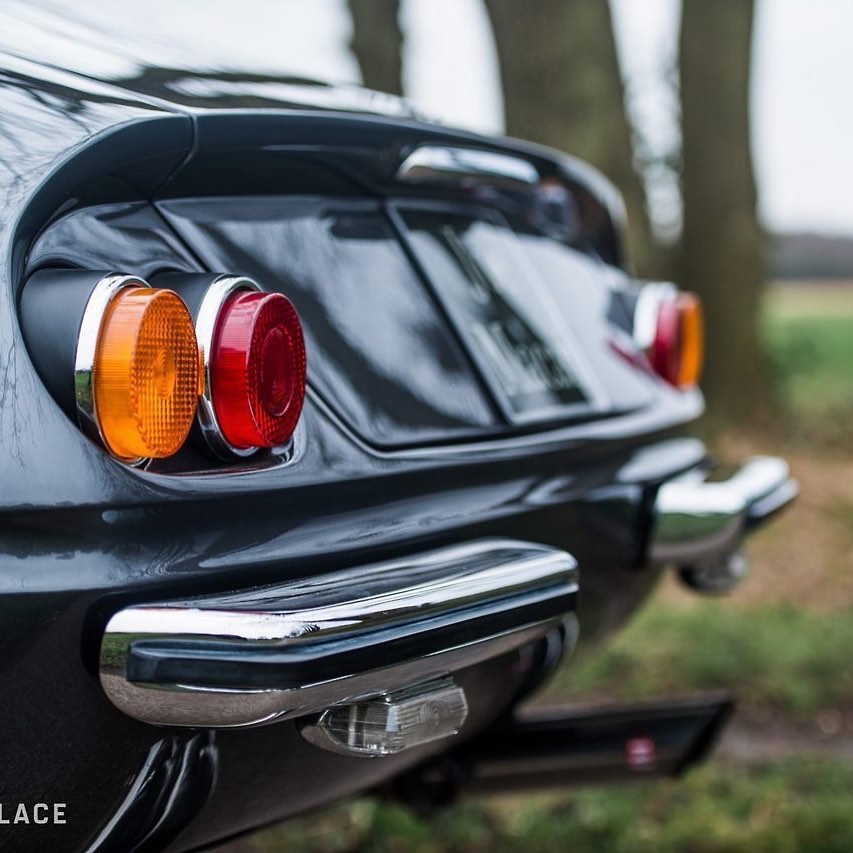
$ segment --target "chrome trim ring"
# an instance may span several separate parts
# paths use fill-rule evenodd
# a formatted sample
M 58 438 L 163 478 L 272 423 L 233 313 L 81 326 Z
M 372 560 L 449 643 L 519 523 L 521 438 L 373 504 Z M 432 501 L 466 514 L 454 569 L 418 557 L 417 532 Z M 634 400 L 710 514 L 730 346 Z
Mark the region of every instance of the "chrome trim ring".
M 213 339 L 219 314 L 227 299 L 234 293 L 241 290 L 263 292 L 262 288 L 253 280 L 242 276 L 222 275 L 213 281 L 203 297 L 196 320 L 196 335 L 201 355 L 204 373 L 204 390 L 200 396 L 197 411 L 197 421 L 206 444 L 213 453 L 226 462 L 236 457 L 244 459 L 255 454 L 260 448 L 238 448 L 231 444 L 225 436 L 217 419 L 212 399 L 210 354 L 213 346 Z
M 93 385 L 94 377 L 94 364 L 102 321 L 109 305 L 120 291 L 129 287 L 146 288 L 151 289 L 151 285 L 138 277 L 126 274 L 113 273 L 100 279 L 95 285 L 89 297 L 82 317 L 75 356 L 75 395 L 78 420 L 84 433 L 111 451 L 99 423 Z M 113 453 L 114 457 L 130 465 L 139 466 L 148 461 L 145 457 L 125 458 Z
M 646 351 L 653 345 L 657 334 L 658 315 L 662 304 L 672 300 L 677 296 L 678 291 L 675 285 L 669 282 L 649 282 L 642 285 L 635 307 L 632 333 L 634 342 L 639 349 Z
M 100 680 L 107 697 L 125 714 L 152 724 L 214 728 L 251 726 L 320 712 L 327 707 L 409 687 L 502 655 L 543 637 L 556 626 L 565 625 L 570 647 L 577 637 L 576 598 L 578 587 L 578 564 L 567 551 L 517 540 L 493 539 L 456 545 L 404 558 L 235 593 L 129 607 L 116 613 L 107 624 L 100 652 Z

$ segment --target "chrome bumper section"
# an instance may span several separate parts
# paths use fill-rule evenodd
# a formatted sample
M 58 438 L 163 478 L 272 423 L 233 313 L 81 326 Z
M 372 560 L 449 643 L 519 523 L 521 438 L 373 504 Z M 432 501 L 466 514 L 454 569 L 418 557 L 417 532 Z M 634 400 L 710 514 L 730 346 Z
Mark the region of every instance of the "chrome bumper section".
M 660 486 L 655 499 L 648 552 L 650 563 L 677 565 L 688 584 L 705 592 L 726 592 L 745 575 L 745 561 L 738 551 L 744 536 L 762 525 L 791 502 L 799 493 L 799 485 L 791 478 L 787 462 L 775 457 L 756 457 L 746 462 L 728 481 L 706 482 L 704 472 L 692 472 Z
M 219 728 L 255 725 L 319 712 L 331 706 L 397 690 L 447 674 L 531 643 L 559 625 L 576 635 L 577 562 L 565 551 L 511 540 L 490 540 L 445 548 L 405 560 L 387 562 L 234 594 L 131 607 L 116 613 L 107 625 L 101 648 L 100 679 L 107 696 L 122 712 L 152 724 Z

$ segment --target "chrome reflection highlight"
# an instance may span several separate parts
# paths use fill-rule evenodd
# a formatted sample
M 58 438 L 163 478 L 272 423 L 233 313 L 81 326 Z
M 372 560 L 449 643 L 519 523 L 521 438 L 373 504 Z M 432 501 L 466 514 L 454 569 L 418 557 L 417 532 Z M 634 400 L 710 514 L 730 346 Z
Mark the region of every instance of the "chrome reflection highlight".
M 539 180 L 539 172 L 531 163 L 519 157 L 495 152 L 452 146 L 425 145 L 415 149 L 398 167 L 397 179 L 406 182 L 449 182 L 458 183 L 470 180 L 486 183 L 497 183 L 520 184 L 527 187 L 537 184 Z

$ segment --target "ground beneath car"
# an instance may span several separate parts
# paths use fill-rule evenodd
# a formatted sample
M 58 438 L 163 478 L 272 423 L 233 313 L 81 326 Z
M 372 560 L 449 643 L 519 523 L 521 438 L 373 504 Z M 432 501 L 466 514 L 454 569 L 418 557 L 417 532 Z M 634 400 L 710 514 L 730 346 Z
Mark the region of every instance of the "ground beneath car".
M 763 764 L 771 760 L 799 756 L 823 756 L 853 760 L 853 715 L 835 710 L 822 714 L 820 719 L 812 724 L 798 723 L 782 717 L 771 721 L 753 719 L 745 715 L 735 715 L 725 730 L 716 751 L 718 757 L 730 762 L 740 764 Z

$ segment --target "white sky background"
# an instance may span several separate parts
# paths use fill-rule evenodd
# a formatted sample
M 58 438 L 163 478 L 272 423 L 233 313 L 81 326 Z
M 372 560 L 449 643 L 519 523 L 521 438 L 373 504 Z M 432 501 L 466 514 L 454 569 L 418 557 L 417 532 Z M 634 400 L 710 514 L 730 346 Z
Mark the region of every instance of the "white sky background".
M 853 31 L 853 3 L 848 0 L 760 0 L 758 17 L 753 94 L 753 129 L 763 217 L 772 226 L 780 228 L 803 228 L 853 234 Z
M 754 141 L 762 218 L 771 230 L 809 230 L 853 235 L 853 96 L 853 0 L 758 0 L 752 93 Z M 178 0 L 85 0 L 42 0 L 38 5 L 4 0 L 12 14 L 0 41 L 25 51 L 27 45 L 55 47 L 56 62 L 89 73 L 121 76 L 133 62 L 119 54 L 104 56 L 103 44 L 82 29 L 79 39 L 51 26 L 51 11 L 120 36 L 125 31 L 139 58 L 169 64 L 205 67 L 205 56 L 227 57 L 231 68 L 299 75 L 333 81 L 357 82 L 360 74 L 347 46 L 351 28 L 344 0 Z M 405 77 L 407 95 L 421 110 L 452 124 L 489 132 L 502 130 L 503 120 L 495 50 L 482 0 L 403 0 L 402 21 L 406 36 Z M 677 136 L 670 88 L 662 82 L 667 68 L 674 63 L 680 0 L 611 0 L 624 75 L 630 84 L 632 114 L 650 147 L 665 151 Z M 657 222 L 664 230 L 678 215 L 677 193 L 664 179 L 653 186 L 652 198 Z M 186 39 L 186 16 L 192 16 L 194 38 Z

